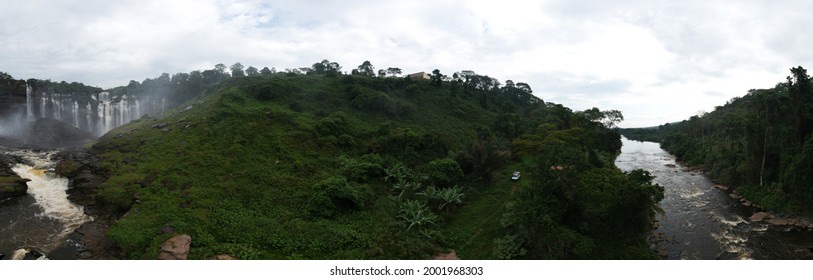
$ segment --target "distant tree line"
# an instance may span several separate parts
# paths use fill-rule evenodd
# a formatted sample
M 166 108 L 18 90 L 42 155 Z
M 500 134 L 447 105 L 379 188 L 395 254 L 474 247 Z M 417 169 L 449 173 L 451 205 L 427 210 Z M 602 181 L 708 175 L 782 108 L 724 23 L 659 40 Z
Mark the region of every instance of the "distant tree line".
M 652 131 L 631 130 L 622 132 L 629 138 L 644 140 L 659 140 L 662 147 L 682 160 L 705 169 L 716 180 L 722 183 L 741 187 L 745 194 L 768 208 L 792 211 L 813 212 L 813 121 L 813 87 L 806 69 L 799 67 L 790 68 L 790 74 L 786 80 L 769 89 L 751 89 L 745 96 L 733 98 L 723 106 L 718 106 L 710 113 L 701 113 L 681 122 L 661 125 L 654 137 Z

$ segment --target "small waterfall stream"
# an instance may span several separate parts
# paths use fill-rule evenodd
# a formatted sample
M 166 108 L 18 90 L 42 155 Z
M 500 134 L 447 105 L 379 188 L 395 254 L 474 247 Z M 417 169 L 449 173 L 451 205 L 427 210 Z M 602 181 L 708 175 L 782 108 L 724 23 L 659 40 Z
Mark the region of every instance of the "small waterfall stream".
M 12 256 L 21 257 L 33 248 L 47 252 L 60 244 L 66 236 L 83 224 L 93 219 L 86 215 L 81 207 L 69 201 L 67 197 L 68 180 L 53 173 L 55 163 L 50 158 L 56 152 L 36 152 L 25 150 L 9 152 L 9 153 L 23 158 L 28 164 L 17 164 L 11 169 L 22 178 L 29 179 L 28 186 L 28 195 L 2 204 L 0 208 L 0 253 Z

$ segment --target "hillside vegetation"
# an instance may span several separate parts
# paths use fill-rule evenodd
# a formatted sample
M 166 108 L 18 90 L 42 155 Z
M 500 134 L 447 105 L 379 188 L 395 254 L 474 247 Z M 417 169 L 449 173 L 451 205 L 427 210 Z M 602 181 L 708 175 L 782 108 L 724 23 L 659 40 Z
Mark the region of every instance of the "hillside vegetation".
M 760 205 L 776 210 L 809 214 L 813 214 L 813 140 L 813 88 L 806 70 L 801 67 L 793 67 L 785 82 L 779 83 L 774 88 L 750 90 L 744 97 L 736 98 L 707 114 L 696 116 L 679 123 L 662 125 L 656 130 L 636 130 L 622 131 L 626 137 L 639 140 L 658 140 L 663 148 L 690 164 L 704 168 L 715 179 L 722 183 L 740 187 L 740 192 Z
M 612 165 L 621 145 L 618 133 L 608 128 L 621 118 L 620 112 L 594 109 L 576 113 L 558 104 L 546 103 L 531 94 L 528 84 L 508 82 L 502 87 L 486 76 L 473 75 L 442 80 L 438 71 L 432 80 L 328 74 L 304 75 L 285 73 L 231 78 L 158 118 L 144 118 L 107 133 L 91 148 L 112 176 L 103 184 L 99 200 L 125 215 L 113 225 L 108 235 L 131 259 L 154 259 L 160 244 L 173 234 L 184 233 L 193 236 L 191 258 L 201 259 L 224 252 L 242 259 L 424 259 L 453 248 L 460 257 L 470 259 L 519 258 L 546 259 L 653 258 L 644 239 L 654 205 L 662 198 L 662 188 L 652 184 L 648 172 L 623 173 Z M 520 181 L 510 182 L 511 173 L 516 170 L 523 172 Z

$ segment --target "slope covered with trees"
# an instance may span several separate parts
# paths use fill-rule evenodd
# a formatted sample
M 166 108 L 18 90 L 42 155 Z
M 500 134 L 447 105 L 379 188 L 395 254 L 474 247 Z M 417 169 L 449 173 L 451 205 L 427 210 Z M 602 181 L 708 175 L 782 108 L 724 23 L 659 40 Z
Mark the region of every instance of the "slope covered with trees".
M 792 68 L 786 80 L 769 89 L 750 90 L 745 96 L 733 99 L 723 106 L 719 106 L 711 113 L 693 117 L 680 123 L 661 125 L 657 132 L 662 147 L 682 160 L 705 169 L 715 179 L 723 183 L 741 187 L 740 191 L 750 199 L 771 209 L 795 212 L 813 213 L 813 110 L 813 89 L 808 71 L 800 66 Z M 624 134 L 634 140 L 652 135 L 648 132 L 637 131 Z
M 145 118 L 110 131 L 91 147 L 110 176 L 102 185 L 98 200 L 124 216 L 112 226 L 108 236 L 131 258 L 155 258 L 158 246 L 174 232 L 192 235 L 191 259 L 226 253 L 242 259 L 423 259 L 448 249 L 455 249 L 462 258 L 653 258 L 644 240 L 653 208 L 663 193 L 646 172 L 623 173 L 612 165 L 621 145 L 618 133 L 609 128 L 622 118 L 618 111 L 589 110 L 577 113 L 559 104 L 546 103 L 533 95 L 528 84 L 509 81 L 502 85 L 495 79 L 465 71 L 448 78 L 436 70 L 429 81 L 395 77 L 401 69 L 391 67 L 376 76 L 371 62 L 362 63 L 351 75 L 342 75 L 338 64 L 326 60 L 306 69 L 233 75 L 203 94 L 156 118 Z M 515 169 L 523 172 L 520 180 L 512 183 L 509 176 Z

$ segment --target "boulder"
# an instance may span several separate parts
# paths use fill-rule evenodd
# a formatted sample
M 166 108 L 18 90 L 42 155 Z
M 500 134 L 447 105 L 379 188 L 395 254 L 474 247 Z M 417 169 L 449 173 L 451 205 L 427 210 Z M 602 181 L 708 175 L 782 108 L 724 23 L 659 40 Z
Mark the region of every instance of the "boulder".
M 0 202 L 10 198 L 26 195 L 28 187 L 26 183 L 29 179 L 24 179 L 18 176 L 11 168 L 11 166 L 19 162 L 19 161 L 12 156 L 0 153 Z
M 754 213 L 750 218 L 751 221 L 754 222 L 761 222 L 770 216 L 769 215 L 767 212 L 756 212 L 758 213 Z
M 17 176 L 2 176 L 0 179 L 0 201 L 15 197 L 26 195 L 28 187 L 26 183 L 29 179 L 24 179 Z
M 81 259 L 90 259 L 94 256 L 93 255 L 90 251 L 84 251 L 80 253 L 79 253 L 78 257 Z
M 666 167 L 674 168 L 677 166 L 674 164 L 665 164 Z
M 164 242 L 161 246 L 161 250 L 158 256 L 158 260 L 185 260 L 187 259 L 191 243 L 191 237 L 188 235 L 180 235 L 171 238 Z
M 742 198 L 742 196 L 736 193 L 733 193 L 729 194 L 730 197 L 734 199 L 738 200 Z
M 768 223 L 775 226 L 786 226 L 790 225 L 790 221 L 788 219 L 780 218 L 773 218 L 775 219 L 771 219 L 767 220 Z
M 66 159 L 58 162 L 55 168 L 55 172 L 59 175 L 64 177 L 71 178 L 75 177 L 79 172 L 82 164 L 72 159 Z

